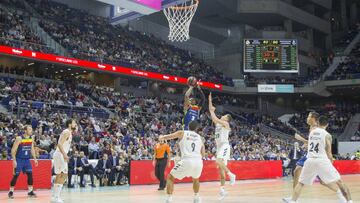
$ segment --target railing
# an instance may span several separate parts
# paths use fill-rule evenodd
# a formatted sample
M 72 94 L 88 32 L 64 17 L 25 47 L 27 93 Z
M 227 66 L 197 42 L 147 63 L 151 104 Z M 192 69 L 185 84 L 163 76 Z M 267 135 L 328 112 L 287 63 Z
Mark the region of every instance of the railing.
M 8 73 L 4 73 L 0 72 L 0 78 L 9 78 L 23 80 L 38 82 L 55 83 L 60 84 L 64 84 L 64 82 L 63 81 L 47 79 L 47 78 L 32 77 L 32 76 L 21 75 Z
M 8 109 L 12 111 L 15 115 L 16 112 L 18 119 L 20 116 L 20 114 L 25 112 L 29 110 L 30 109 L 45 109 L 49 111 L 56 112 L 63 112 L 71 116 L 75 113 L 80 114 L 91 114 L 96 117 L 103 118 L 108 118 L 109 114 L 107 113 L 102 109 L 94 107 L 84 107 L 73 105 L 57 104 L 40 101 L 21 100 L 21 101 L 16 104 L 15 106 L 7 105 Z
M 335 80 L 347 80 L 356 79 L 360 79 L 360 73 L 354 73 L 354 74 L 338 75 L 331 75 L 326 77 L 325 79 L 326 81 Z
M 35 51 L 39 51 L 45 53 L 52 53 L 54 52 L 51 47 L 50 47 L 46 45 L 29 42 L 18 40 L 1 37 L 0 38 L 0 45 L 4 45 L 18 48 Z

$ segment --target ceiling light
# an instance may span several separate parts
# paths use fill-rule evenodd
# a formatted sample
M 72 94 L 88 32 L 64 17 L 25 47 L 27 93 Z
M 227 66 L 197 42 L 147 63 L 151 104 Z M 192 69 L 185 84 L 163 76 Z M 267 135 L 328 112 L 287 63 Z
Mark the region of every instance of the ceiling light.
M 33 61 L 32 63 L 29 63 L 28 66 L 30 66 L 34 65 Z

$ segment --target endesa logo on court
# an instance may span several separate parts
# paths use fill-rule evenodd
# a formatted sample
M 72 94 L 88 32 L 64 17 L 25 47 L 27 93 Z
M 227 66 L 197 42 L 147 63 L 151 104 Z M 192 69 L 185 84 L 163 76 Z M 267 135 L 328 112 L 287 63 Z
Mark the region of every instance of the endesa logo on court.
M 100 64 L 95 62 L 78 59 L 65 57 L 63 56 L 59 56 L 51 54 L 47 54 L 39 52 L 36 52 L 29 50 L 20 49 L 12 47 L 4 46 L 0 46 L 0 54 L 5 54 L 20 57 L 34 59 L 44 61 L 79 67 L 86 69 L 90 69 L 99 70 L 107 72 L 133 76 L 145 78 L 170 82 L 179 84 L 183 85 L 187 85 L 187 78 L 180 77 L 176 76 L 166 75 L 159 73 L 143 71 L 121 66 L 117 66 L 106 64 Z M 223 86 L 221 84 L 217 84 L 203 81 L 199 84 L 200 86 L 212 89 L 222 90 Z

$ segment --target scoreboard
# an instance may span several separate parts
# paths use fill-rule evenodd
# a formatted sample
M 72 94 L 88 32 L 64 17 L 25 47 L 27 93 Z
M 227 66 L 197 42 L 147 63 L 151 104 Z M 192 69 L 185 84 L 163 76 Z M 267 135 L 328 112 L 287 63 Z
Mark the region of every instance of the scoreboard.
M 298 57 L 297 40 L 295 39 L 274 40 L 262 39 L 244 39 L 244 59 L 243 57 L 244 65 L 244 72 L 258 72 L 289 73 L 298 73 L 299 69 Z

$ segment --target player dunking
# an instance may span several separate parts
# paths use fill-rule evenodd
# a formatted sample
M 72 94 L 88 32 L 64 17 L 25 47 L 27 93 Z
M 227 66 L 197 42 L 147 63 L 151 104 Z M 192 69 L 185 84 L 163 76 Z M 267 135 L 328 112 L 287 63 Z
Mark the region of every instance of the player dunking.
M 183 120 L 184 130 L 188 130 L 189 128 L 189 124 L 191 121 L 198 120 L 200 116 L 200 112 L 202 108 L 205 104 L 206 98 L 205 100 L 205 96 L 199 85 L 197 85 L 197 88 L 200 94 L 201 99 L 202 100 L 198 103 L 202 105 L 199 106 L 195 97 L 190 97 L 194 90 L 194 87 L 196 86 L 190 86 L 186 93 L 185 92 L 184 107 L 184 118 Z
M 54 171 L 56 175 L 54 187 L 54 193 L 52 199 L 53 202 L 58 203 L 62 203 L 63 201 L 60 197 L 61 191 L 64 183 L 67 178 L 68 172 L 68 166 L 67 161 L 68 163 L 69 159 L 67 155 L 70 149 L 72 140 L 72 134 L 77 128 L 76 120 L 70 119 L 66 121 L 66 127 L 67 127 L 60 135 L 56 150 L 53 156 L 54 166 Z
M 232 117 L 228 114 L 223 116 L 219 119 L 215 113 L 216 108 L 212 105 L 212 96 L 210 92 L 209 97 L 209 109 L 212 121 L 216 124 L 215 135 L 215 139 L 217 148 L 216 159 L 217 165 L 218 165 L 221 178 L 221 183 L 220 196 L 220 200 L 224 199 L 227 194 L 225 190 L 226 173 L 230 179 L 230 185 L 234 185 L 236 180 L 236 176 L 229 170 L 227 166 L 227 162 L 230 158 L 230 152 L 231 148 L 229 142 L 229 134 L 231 130 L 229 122 L 230 122 Z
M 174 133 L 168 135 L 160 136 L 158 140 L 167 140 L 178 139 L 180 140 L 179 145 L 181 153 L 181 159 L 173 168 L 168 176 L 167 181 L 167 195 L 166 203 L 172 202 L 172 196 L 174 189 L 174 183 L 175 179 L 182 179 L 185 177 L 192 177 L 193 181 L 194 199 L 194 203 L 200 203 L 201 201 L 199 194 L 200 185 L 199 178 L 202 172 L 203 164 L 202 158 L 205 154 L 205 150 L 203 142 L 201 136 L 195 132 L 199 124 L 195 121 L 191 121 L 189 124 L 189 130 L 182 131 L 178 131 Z
M 294 171 L 293 190 L 296 186 L 298 184 L 300 175 L 305 162 L 307 159 L 307 154 L 306 154 L 301 158 L 300 158 L 296 164 L 296 167 Z M 314 112 L 309 112 L 308 116 L 306 121 L 310 128 L 309 132 L 310 132 L 317 127 L 318 127 L 318 121 L 320 116 L 318 113 Z M 341 191 L 336 186 L 332 185 L 329 185 L 325 184 L 320 178 L 320 183 L 331 190 L 337 193 L 338 198 L 340 203 L 345 203 L 347 202 Z M 299 134 L 295 132 L 295 139 L 296 139 L 302 142 L 307 145 L 308 145 L 308 141 Z M 291 199 L 289 198 L 285 198 L 284 201 Z M 293 130 L 297 131 L 296 129 Z
M 309 135 L 308 144 L 308 150 L 307 159 L 304 164 L 300 177 L 299 182 L 296 186 L 293 192 L 291 200 L 285 200 L 285 202 L 291 203 L 295 203 L 299 197 L 302 189 L 304 185 L 311 185 L 316 177 L 319 176 L 324 183 L 332 187 L 339 187 L 342 193 L 345 197 L 348 203 L 352 203 L 351 196 L 349 190 L 346 185 L 342 181 L 340 175 L 333 165 L 332 166 L 333 159 L 331 147 L 332 143 L 332 137 L 326 130 L 328 123 L 328 118 L 324 116 L 320 116 L 318 123 L 318 127 L 312 129 Z
M 13 199 L 14 188 L 16 184 L 18 176 L 20 175 L 20 172 L 26 173 L 27 177 L 28 189 L 28 197 L 36 197 L 36 195 L 33 191 L 33 181 L 32 166 L 30 160 L 32 155 L 33 159 L 34 157 L 35 166 L 37 166 L 38 162 L 35 155 L 34 143 L 32 137 L 31 138 L 33 130 L 30 125 L 26 125 L 23 130 L 24 130 L 24 135 L 16 137 L 16 139 L 11 150 L 11 154 L 13 159 L 14 175 L 11 181 L 10 186 L 10 190 L 7 196 L 11 199 Z

